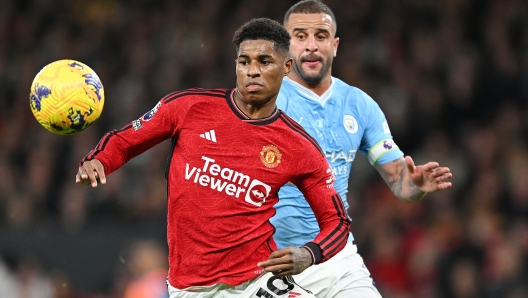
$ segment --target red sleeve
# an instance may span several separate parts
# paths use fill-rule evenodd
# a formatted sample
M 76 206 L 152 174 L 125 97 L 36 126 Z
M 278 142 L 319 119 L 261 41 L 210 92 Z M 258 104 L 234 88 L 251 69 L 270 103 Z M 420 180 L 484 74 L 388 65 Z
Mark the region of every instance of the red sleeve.
M 131 122 L 119 130 L 113 130 L 105 134 L 94 149 L 87 154 L 81 161 L 80 166 L 86 161 L 96 159 L 102 163 L 105 169 L 105 174 L 108 175 L 119 168 L 131 159 L 166 139 L 173 137 L 177 137 L 179 130 L 179 108 L 178 102 L 172 101 L 174 94 L 170 94 L 159 101 L 155 107 L 140 118 Z
M 306 243 L 303 247 L 307 248 L 312 254 L 315 265 L 324 262 L 343 249 L 347 242 L 350 228 L 350 220 L 348 216 L 342 200 L 333 185 L 335 179 L 325 157 L 315 146 L 311 146 L 314 150 L 311 158 L 302 158 L 307 162 L 298 164 L 305 169 L 305 174 L 299 177 L 298 181 L 291 181 L 298 187 L 310 205 L 318 222 L 320 228 L 320 232 L 313 241 Z

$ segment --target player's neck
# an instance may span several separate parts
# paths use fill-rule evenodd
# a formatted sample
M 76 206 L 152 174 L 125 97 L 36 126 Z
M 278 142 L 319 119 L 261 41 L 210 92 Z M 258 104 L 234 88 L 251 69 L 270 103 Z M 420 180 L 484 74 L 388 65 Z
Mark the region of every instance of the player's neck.
M 321 96 L 330 88 L 332 81 L 330 73 L 323 78 L 320 82 L 314 85 L 310 84 L 309 84 L 305 81 L 293 71 L 288 75 L 288 78 L 296 82 L 306 88 L 310 90 L 319 96 Z
M 269 100 L 262 104 L 255 105 L 244 100 L 240 94 L 236 90 L 233 95 L 233 98 L 236 105 L 243 113 L 251 119 L 262 119 L 266 118 L 270 116 L 275 112 L 276 108 L 276 97 Z

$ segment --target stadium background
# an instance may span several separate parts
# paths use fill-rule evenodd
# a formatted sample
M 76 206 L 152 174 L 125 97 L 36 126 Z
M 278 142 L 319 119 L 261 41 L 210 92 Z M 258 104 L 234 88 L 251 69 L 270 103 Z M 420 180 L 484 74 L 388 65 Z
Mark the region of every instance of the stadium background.
M 161 1 L 139 0 L 122 1 L 112 0 L 1 0 L 0 5 L 0 297 L 121 297 L 134 278 L 151 269 L 165 268 L 165 190 L 164 167 L 169 144 L 165 142 L 137 158 L 109 177 L 107 186 L 92 189 L 73 183 L 78 162 L 96 143 L 105 131 L 121 127 L 151 109 L 162 96 L 172 91 L 194 87 L 234 87 L 235 50 L 230 40 L 236 28 L 251 18 L 265 16 L 281 21 L 287 8 L 296 1 L 269 0 L 249 1 L 227 0 Z M 419 164 L 432 159 L 452 168 L 454 188 L 428 196 L 420 203 L 410 204 L 399 202 L 362 155 L 354 163 L 349 198 L 356 242 L 384 297 L 496 297 L 515 298 L 528 296 L 528 2 L 521 0 L 326 0 L 337 16 L 340 44 L 333 75 L 365 90 L 378 102 L 386 114 L 397 144 Z M 99 74 L 106 91 L 105 109 L 100 119 L 86 131 L 76 136 L 57 136 L 42 129 L 30 113 L 28 94 L 31 81 L 39 70 L 53 60 L 72 58 L 90 65 Z

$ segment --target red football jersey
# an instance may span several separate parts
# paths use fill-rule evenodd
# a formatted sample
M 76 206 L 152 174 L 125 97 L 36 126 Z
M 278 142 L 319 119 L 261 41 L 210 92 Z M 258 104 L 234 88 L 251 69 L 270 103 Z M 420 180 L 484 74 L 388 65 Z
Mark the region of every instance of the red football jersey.
M 234 90 L 216 89 L 212 90 L 190 89 L 170 94 L 162 99 L 152 110 L 122 129 L 108 132 L 95 148 L 82 161 L 97 159 L 103 163 L 107 175 L 116 170 L 130 159 L 166 139 L 173 138 L 167 169 L 168 197 L 168 211 L 169 283 L 174 287 L 182 289 L 192 286 L 205 286 L 221 283 L 238 285 L 261 274 L 262 270 L 256 263 L 266 260 L 272 252 L 277 249 L 272 237 L 274 229 L 269 220 L 275 213 L 273 206 L 278 200 L 277 194 L 280 187 L 289 182 L 293 183 L 304 193 L 318 220 L 321 230 L 315 240 L 304 245 L 311 251 L 315 263 L 323 262 L 341 250 L 347 242 L 350 222 L 341 200 L 333 187 L 333 177 L 326 159 L 318 145 L 297 123 L 277 109 L 271 116 L 263 119 L 249 119 L 236 105 L 233 98 Z

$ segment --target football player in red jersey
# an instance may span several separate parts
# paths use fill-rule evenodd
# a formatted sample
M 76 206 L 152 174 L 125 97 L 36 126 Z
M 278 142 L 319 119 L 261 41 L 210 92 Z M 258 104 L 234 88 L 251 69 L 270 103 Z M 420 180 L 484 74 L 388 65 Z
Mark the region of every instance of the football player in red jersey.
M 297 123 L 277 109 L 275 103 L 283 78 L 291 71 L 292 61 L 288 55 L 290 36 L 278 22 L 264 18 L 250 20 L 236 31 L 233 40 L 237 50 L 236 69 L 236 89 L 206 89 L 195 88 L 172 93 L 166 96 L 150 111 L 119 130 L 113 130 L 104 135 L 96 147 L 81 161 L 76 178 L 77 183 L 96 185 L 106 183 L 106 176 L 134 157 L 166 139 L 172 139 L 166 174 L 168 186 L 168 219 L 167 238 L 169 250 L 168 290 L 171 297 L 313 297 L 309 292 L 296 285 L 291 276 L 300 273 L 313 264 L 325 262 L 342 249 L 347 243 L 350 222 L 341 199 L 333 186 L 334 178 L 325 157 L 318 144 Z M 269 220 L 275 212 L 272 206 L 278 202 L 277 193 L 280 187 L 289 182 L 295 184 L 304 194 L 315 214 L 320 227 L 320 233 L 312 240 L 299 247 L 288 247 L 278 250 L 272 236 L 275 230 Z

